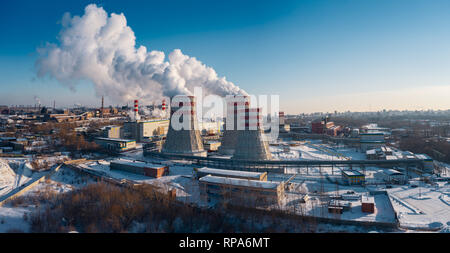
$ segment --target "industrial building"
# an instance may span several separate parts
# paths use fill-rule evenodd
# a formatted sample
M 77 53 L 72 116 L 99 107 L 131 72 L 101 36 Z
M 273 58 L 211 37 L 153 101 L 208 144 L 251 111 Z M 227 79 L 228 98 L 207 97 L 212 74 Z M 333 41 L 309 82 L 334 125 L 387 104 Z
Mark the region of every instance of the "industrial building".
M 198 125 L 196 110 L 196 100 L 194 96 L 181 96 L 177 97 L 184 102 L 172 102 L 171 110 L 170 125 L 167 133 L 166 140 L 162 148 L 162 153 L 174 154 L 178 154 L 200 156 L 205 156 L 208 154 L 204 149 Z M 180 120 L 181 118 L 180 124 L 187 125 L 187 129 L 183 127 L 182 129 L 174 129 L 172 122 L 174 120 Z M 173 116 L 178 113 L 179 118 Z M 185 109 L 188 111 L 181 111 Z
M 416 158 L 424 160 L 423 161 L 423 165 L 424 171 L 428 172 L 432 172 L 434 169 L 434 164 L 433 159 L 429 156 L 425 154 L 419 154 L 415 155 Z
M 147 140 L 152 137 L 166 135 L 168 131 L 170 121 L 165 119 L 161 119 L 157 120 L 143 120 L 124 122 L 122 134 L 122 138 L 132 139 L 138 142 L 143 142 Z
M 132 140 L 115 138 L 109 138 L 99 137 L 94 140 L 96 144 L 100 145 L 101 147 L 110 152 L 116 153 L 131 150 L 136 148 L 136 141 Z
M 285 196 L 283 183 L 251 180 L 232 178 L 220 177 L 207 175 L 199 179 L 201 194 L 204 197 L 210 202 L 220 202 L 253 207 L 258 206 L 267 206 L 281 204 Z
M 218 151 L 219 147 L 220 149 L 221 143 L 222 142 L 216 141 L 208 140 L 210 141 L 205 141 L 204 144 L 204 149 L 208 151 L 209 152 L 213 152 Z
M 353 170 L 343 170 L 342 173 L 342 177 L 345 182 L 349 185 L 362 184 L 365 182 L 365 175 L 357 171 Z
M 311 132 L 317 134 L 325 134 L 327 130 L 328 129 L 334 126 L 334 123 L 330 121 L 328 121 L 328 117 L 324 117 L 326 118 L 320 120 L 316 120 L 311 123 Z
M 119 126 L 107 126 L 103 128 L 102 133 L 102 137 L 107 138 L 117 138 L 117 139 L 121 137 L 121 127 Z
M 352 203 L 349 201 L 345 200 L 331 199 L 328 205 L 328 211 L 331 213 L 337 213 L 341 214 L 345 211 L 350 211 L 352 206 Z
M 405 174 L 404 173 L 394 169 L 385 169 L 387 170 L 383 170 L 382 175 L 383 173 L 383 178 L 385 182 L 395 184 L 404 184 L 407 182 L 407 178 Z
M 380 148 L 385 145 L 384 133 L 380 132 L 373 132 L 369 133 L 360 133 L 360 150 L 364 152 L 370 149 L 375 149 Z
M 124 171 L 136 174 L 139 174 L 150 177 L 159 178 L 161 177 L 169 174 L 169 167 L 167 166 L 158 165 L 137 161 L 126 160 L 118 159 L 120 160 L 111 161 L 110 165 L 110 169 L 113 170 L 117 170 Z
M 237 178 L 250 180 L 263 181 L 267 181 L 267 172 L 256 172 L 242 171 L 232 170 L 214 169 L 203 167 L 204 168 L 200 168 L 196 169 L 196 177 L 199 178 L 209 175 L 214 176 L 232 178 Z
M 375 211 L 375 201 L 373 196 L 362 196 L 361 201 L 361 208 L 362 212 L 369 213 L 374 213 Z

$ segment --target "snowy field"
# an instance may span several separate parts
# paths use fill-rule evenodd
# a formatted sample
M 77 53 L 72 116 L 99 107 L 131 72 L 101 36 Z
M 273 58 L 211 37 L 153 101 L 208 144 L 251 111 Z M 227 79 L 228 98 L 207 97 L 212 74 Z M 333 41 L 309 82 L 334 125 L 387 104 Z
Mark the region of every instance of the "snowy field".
M 319 140 L 308 140 L 306 141 L 298 142 L 282 141 L 278 142 L 279 146 L 270 146 L 270 150 L 274 159 L 279 160 L 362 160 L 366 159 L 366 154 L 360 152 L 354 148 L 350 148 L 342 145 L 338 145 L 324 144 Z M 288 145 L 296 142 L 296 146 L 290 146 Z M 286 147 L 289 151 L 285 150 Z
M 201 205 L 205 204 L 201 201 L 198 182 L 193 176 L 194 167 L 187 165 L 171 165 L 169 171 L 169 175 L 159 178 L 154 178 L 122 171 L 114 170 L 110 170 L 109 161 L 103 160 L 96 162 L 92 162 L 79 165 L 80 167 L 97 171 L 103 173 L 108 176 L 119 180 L 126 179 L 134 181 L 138 183 L 145 183 L 159 186 L 165 191 L 172 189 L 176 189 L 176 196 L 179 201 L 195 203 Z M 150 159 L 143 159 L 153 163 L 161 162 Z M 139 160 L 143 160 L 141 156 Z
M 394 209 L 397 211 L 399 220 L 402 227 L 414 229 L 415 228 L 441 228 L 445 229 L 450 227 L 450 184 L 440 183 L 438 187 L 432 186 L 422 186 L 414 188 L 407 186 L 398 187 L 387 190 L 393 200 Z

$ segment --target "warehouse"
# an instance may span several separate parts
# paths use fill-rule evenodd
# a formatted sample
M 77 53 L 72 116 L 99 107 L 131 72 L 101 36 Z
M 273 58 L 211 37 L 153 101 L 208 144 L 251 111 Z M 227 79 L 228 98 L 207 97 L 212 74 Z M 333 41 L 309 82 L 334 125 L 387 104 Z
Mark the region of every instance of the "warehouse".
M 380 132 L 373 132 L 369 133 L 360 133 L 360 146 L 361 150 L 365 152 L 366 151 L 370 149 L 375 149 L 380 148 L 385 145 L 384 133 Z
M 213 169 L 205 167 L 203 168 L 195 169 L 197 178 L 200 178 L 209 175 L 221 177 L 233 178 L 237 178 L 250 180 L 263 181 L 267 181 L 267 172 L 255 172 L 241 171 L 231 170 Z
M 136 141 L 132 140 L 113 138 L 107 138 L 99 137 L 95 139 L 95 143 L 99 145 L 105 149 L 112 152 L 121 152 L 131 150 L 136 148 Z
M 384 181 L 388 183 L 399 184 L 405 184 L 407 180 L 407 178 L 405 174 L 397 170 L 393 169 L 388 169 L 383 171 L 383 175 Z
M 342 173 L 343 179 L 347 184 L 352 185 L 359 184 L 363 184 L 365 181 L 365 175 L 357 171 L 351 170 L 343 170 Z
M 217 201 L 225 203 L 231 203 L 236 205 L 253 206 L 251 207 L 260 206 L 269 206 L 275 204 L 280 204 L 284 198 L 284 183 L 251 180 L 221 177 L 208 175 L 199 179 L 200 187 L 202 196 L 207 198 L 208 202 L 213 202 Z
M 144 120 L 125 122 L 122 132 L 122 137 L 131 139 L 135 140 L 139 142 L 143 142 L 144 140 L 155 136 L 159 136 L 166 135 L 168 130 L 169 124 L 169 120 L 163 120 L 156 120 L 144 121 Z
M 169 167 L 167 166 L 157 165 L 143 162 L 139 161 L 123 160 L 119 159 L 119 160 L 112 161 L 110 164 L 110 169 L 113 170 L 119 170 L 129 172 L 136 174 L 139 174 L 150 177 L 159 178 L 161 177 L 169 174 Z

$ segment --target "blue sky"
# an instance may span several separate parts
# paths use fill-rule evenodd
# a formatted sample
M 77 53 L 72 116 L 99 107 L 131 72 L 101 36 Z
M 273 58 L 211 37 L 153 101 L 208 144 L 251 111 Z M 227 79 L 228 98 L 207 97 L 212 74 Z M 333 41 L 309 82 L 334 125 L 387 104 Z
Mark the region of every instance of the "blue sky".
M 48 78 L 37 78 L 34 63 L 38 56 L 36 50 L 47 42 L 56 43 L 61 26 L 60 22 L 65 11 L 74 15 L 82 15 L 86 5 L 93 2 L 102 7 L 109 13 L 123 13 L 136 36 L 136 44 L 145 46 L 150 50 L 161 50 L 167 54 L 176 48 L 214 68 L 216 72 L 252 94 L 280 94 L 281 109 L 291 113 L 322 111 L 359 111 L 389 109 L 450 109 L 450 1 L 379 0 L 351 1 L 229 1 L 132 1 L 63 1 L 3 0 L 0 18 L 0 29 L 3 34 L 0 43 L 0 104 L 35 104 L 33 96 L 38 96 L 44 104 L 70 105 L 77 103 L 95 105 L 100 103 L 100 99 L 96 98 L 91 84 L 87 81 L 81 83 L 74 92 Z

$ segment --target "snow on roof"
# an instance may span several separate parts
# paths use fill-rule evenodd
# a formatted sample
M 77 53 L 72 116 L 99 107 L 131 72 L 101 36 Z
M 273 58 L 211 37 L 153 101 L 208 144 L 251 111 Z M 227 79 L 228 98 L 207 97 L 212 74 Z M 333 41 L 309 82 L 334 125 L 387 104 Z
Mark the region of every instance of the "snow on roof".
M 135 142 L 135 140 L 124 139 L 116 138 L 110 138 L 98 137 L 95 139 L 100 140 L 110 141 L 121 142 Z
M 110 162 L 112 163 L 131 166 L 137 167 L 148 168 L 159 168 L 164 167 L 164 166 L 148 163 L 140 161 L 136 161 L 123 159 L 117 159 Z
M 388 175 L 403 175 L 403 173 L 397 170 L 391 169 L 389 169 L 382 172 Z
M 264 173 L 258 172 L 241 171 L 233 170 L 213 169 L 212 168 L 204 167 L 203 168 L 199 168 L 197 171 L 202 173 L 221 174 L 219 175 L 230 176 L 250 177 L 256 177 L 258 178 Z
M 428 161 L 432 160 L 432 158 L 425 154 L 416 154 L 416 156 L 418 159 L 422 159 Z
M 344 170 L 341 172 L 348 176 L 363 176 L 363 174 L 357 171 L 351 170 Z
M 385 133 L 384 132 L 374 131 L 373 132 L 361 133 L 359 134 L 362 135 L 384 135 Z
M 272 182 L 264 181 L 252 180 L 233 178 L 220 177 L 216 176 L 207 175 L 199 179 L 200 182 L 214 183 L 227 185 L 231 185 L 249 187 L 261 188 L 270 189 L 275 189 L 281 184 L 278 182 Z
M 393 155 L 386 155 L 386 160 L 397 160 L 398 159 L 397 156 Z
M 372 196 L 362 196 L 361 198 L 361 202 L 364 203 L 374 203 L 374 197 Z
M 372 150 L 367 150 L 366 153 L 368 155 L 372 154 L 376 154 L 376 149 L 370 149 Z

